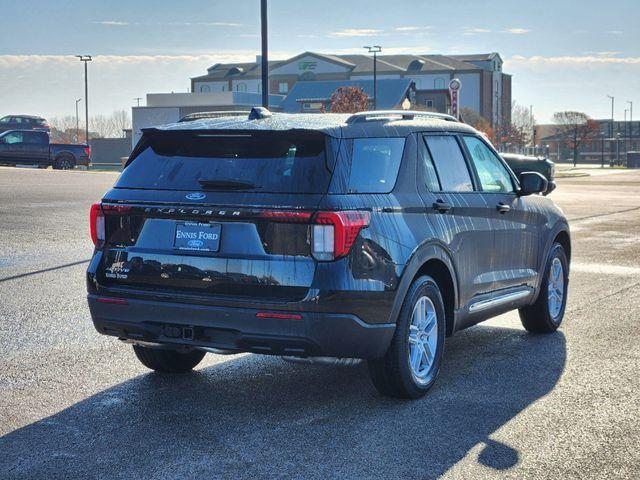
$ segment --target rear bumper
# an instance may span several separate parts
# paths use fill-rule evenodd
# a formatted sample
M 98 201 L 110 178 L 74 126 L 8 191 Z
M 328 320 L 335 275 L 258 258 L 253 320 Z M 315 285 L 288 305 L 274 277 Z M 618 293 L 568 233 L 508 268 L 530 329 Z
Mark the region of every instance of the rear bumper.
M 93 322 L 99 333 L 136 341 L 197 347 L 206 347 L 266 354 L 304 356 L 321 356 L 367 358 L 379 358 L 385 354 L 395 330 L 395 324 L 368 324 L 355 315 L 340 313 L 297 312 L 303 317 L 298 320 L 266 318 L 257 318 L 255 314 L 262 310 L 131 299 L 126 299 L 126 304 L 103 303 L 101 295 L 89 294 L 88 301 Z

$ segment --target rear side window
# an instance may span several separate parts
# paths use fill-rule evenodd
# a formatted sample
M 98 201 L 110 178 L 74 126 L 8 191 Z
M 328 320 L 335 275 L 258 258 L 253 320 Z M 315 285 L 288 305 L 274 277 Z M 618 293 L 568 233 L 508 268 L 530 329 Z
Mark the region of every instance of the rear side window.
M 326 193 L 331 175 L 326 163 L 324 135 L 316 132 L 308 133 L 274 132 L 254 134 L 212 134 L 188 132 L 164 132 L 144 136 L 139 146 L 140 151 L 124 170 L 116 183 L 115 188 L 155 189 L 164 190 L 219 190 L 252 191 L 263 193 Z
M 450 135 L 429 135 L 424 137 L 429 153 L 435 164 L 440 182 L 443 191 L 452 192 L 462 192 L 473 191 L 473 186 L 468 168 L 459 145 L 455 137 Z
M 349 193 L 389 193 L 394 187 L 398 173 L 404 148 L 405 138 L 358 138 L 353 140 L 353 146 L 351 164 L 347 189 Z

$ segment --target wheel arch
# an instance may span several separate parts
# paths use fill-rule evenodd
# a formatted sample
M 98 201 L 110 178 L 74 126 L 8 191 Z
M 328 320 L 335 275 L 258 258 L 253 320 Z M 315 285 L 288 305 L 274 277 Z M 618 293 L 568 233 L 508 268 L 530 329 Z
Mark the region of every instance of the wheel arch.
M 450 255 L 444 246 L 437 243 L 431 243 L 422 246 L 412 255 L 406 265 L 399 284 L 390 316 L 390 322 L 395 323 L 410 286 L 419 276 L 428 275 L 435 280 L 440 290 L 445 308 L 446 326 L 446 335 L 451 336 L 455 330 L 455 312 L 457 308 L 458 296 L 458 282 L 455 268 Z

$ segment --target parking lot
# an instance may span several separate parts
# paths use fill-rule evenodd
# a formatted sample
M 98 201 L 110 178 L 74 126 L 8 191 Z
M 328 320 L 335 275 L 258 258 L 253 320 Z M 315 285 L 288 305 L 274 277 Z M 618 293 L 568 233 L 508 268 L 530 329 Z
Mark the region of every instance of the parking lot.
M 88 227 L 88 209 L 116 179 L 115 173 L 0 168 L 0 478 L 346 478 L 640 478 L 640 171 L 628 171 L 561 179 L 552 197 L 565 211 L 571 221 L 573 248 L 569 303 L 561 331 L 549 336 L 527 335 L 514 312 L 463 332 L 448 340 L 439 382 L 423 400 L 402 401 L 381 397 L 370 383 L 365 365 L 342 367 L 293 365 L 273 357 L 208 355 L 195 372 L 181 376 L 151 374 L 138 363 L 130 347 L 94 332 L 85 300 L 84 272 L 92 250 Z

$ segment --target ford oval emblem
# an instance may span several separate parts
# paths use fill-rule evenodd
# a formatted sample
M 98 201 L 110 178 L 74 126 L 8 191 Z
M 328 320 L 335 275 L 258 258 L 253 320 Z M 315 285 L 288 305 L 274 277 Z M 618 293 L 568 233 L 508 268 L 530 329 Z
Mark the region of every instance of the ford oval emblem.
M 186 195 L 185 198 L 189 200 L 201 200 L 205 198 L 207 196 L 203 193 L 197 192 L 193 192 Z
M 189 240 L 187 244 L 189 248 L 200 248 L 204 246 L 204 242 L 201 240 L 193 239 L 195 240 Z

